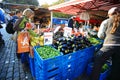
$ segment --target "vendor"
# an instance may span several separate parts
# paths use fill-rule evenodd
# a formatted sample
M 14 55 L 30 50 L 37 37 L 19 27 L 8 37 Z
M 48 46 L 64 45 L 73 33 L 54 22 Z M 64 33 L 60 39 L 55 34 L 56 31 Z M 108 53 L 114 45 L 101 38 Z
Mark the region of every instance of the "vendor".
M 107 60 L 111 57 L 112 57 L 112 63 L 111 72 L 108 80 L 120 80 L 120 8 L 116 7 L 111 8 L 108 12 L 109 17 L 106 21 L 106 23 L 107 25 L 102 27 L 103 29 L 106 28 L 105 30 L 100 31 L 99 35 L 100 38 L 104 39 L 103 47 L 96 53 L 97 55 L 95 57 L 94 62 L 94 66 L 92 74 L 92 79 L 90 80 L 99 80 L 99 76 L 101 72 L 101 69 L 103 65 L 106 61 Z M 101 35 L 102 33 L 102 36 L 100 36 Z
M 72 28 L 72 30 L 75 26 L 75 20 L 76 16 L 72 16 L 68 21 L 68 27 Z

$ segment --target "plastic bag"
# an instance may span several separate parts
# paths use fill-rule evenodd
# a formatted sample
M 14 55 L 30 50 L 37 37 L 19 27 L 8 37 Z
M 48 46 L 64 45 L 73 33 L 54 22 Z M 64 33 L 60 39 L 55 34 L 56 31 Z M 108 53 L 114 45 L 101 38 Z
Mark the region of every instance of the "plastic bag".
M 17 40 L 17 32 L 16 32 L 12 35 L 11 39 L 16 42 Z
M 24 32 L 20 32 L 19 36 L 18 34 L 17 45 L 18 43 L 18 48 L 17 53 L 29 52 L 30 51 L 30 47 L 29 42 L 30 41 L 29 34 L 27 31 L 22 31 Z

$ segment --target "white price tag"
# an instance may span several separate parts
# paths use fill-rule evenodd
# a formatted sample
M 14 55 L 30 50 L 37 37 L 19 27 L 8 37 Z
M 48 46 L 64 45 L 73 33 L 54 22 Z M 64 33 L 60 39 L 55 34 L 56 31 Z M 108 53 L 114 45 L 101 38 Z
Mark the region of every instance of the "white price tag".
M 53 42 L 53 32 L 45 32 L 44 35 L 44 45 L 51 45 Z
M 68 37 L 71 36 L 72 30 L 72 28 L 66 27 L 64 29 L 64 37 Z

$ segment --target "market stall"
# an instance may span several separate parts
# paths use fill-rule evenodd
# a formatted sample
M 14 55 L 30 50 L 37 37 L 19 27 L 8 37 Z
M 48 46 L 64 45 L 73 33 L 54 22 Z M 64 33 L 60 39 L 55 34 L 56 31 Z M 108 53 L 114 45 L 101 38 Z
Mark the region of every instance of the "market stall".
M 47 16 L 47 15 L 40 15 L 41 12 L 40 9 L 36 9 L 38 10 L 34 10 L 36 15 L 35 16 L 35 20 L 37 17 L 37 21 L 34 21 L 36 28 L 30 28 L 27 30 L 27 34 L 29 34 L 29 38 L 27 40 L 26 36 L 19 39 L 23 39 L 21 43 L 23 46 L 21 47 L 24 51 L 26 48 L 26 43 L 28 47 L 29 45 L 29 50 L 27 46 L 27 49 L 30 55 L 27 55 L 23 52 L 21 58 L 21 59 L 23 63 L 27 61 L 29 63 L 31 72 L 34 78 L 35 76 L 36 80 L 46 80 L 51 79 L 55 80 L 57 79 L 61 80 L 72 79 L 76 78 L 81 75 L 82 75 L 89 61 L 91 61 L 94 53 L 99 47 L 97 47 L 98 45 L 101 46 L 101 41 L 94 38 L 88 38 L 84 35 L 80 34 L 77 35 L 71 34 L 73 29 L 67 28 L 63 30 L 58 30 L 58 32 L 62 31 L 61 32 L 59 37 L 55 32 L 54 34 L 54 29 L 48 30 L 46 32 L 47 27 L 41 27 L 39 20 L 42 19 Z M 65 27 L 63 22 L 59 25 Z M 27 25 L 25 26 L 27 27 L 31 25 L 31 24 Z M 48 14 L 48 20 L 49 18 L 50 20 L 49 16 Z M 23 44 L 24 42 L 25 44 Z
M 72 80 L 82 75 L 85 71 L 88 66 L 88 75 L 89 75 L 92 68 L 87 64 L 90 63 L 92 60 L 93 62 L 93 57 L 96 51 L 98 51 L 102 46 L 103 41 L 97 38 L 93 37 L 89 37 L 84 33 L 78 32 L 75 35 L 71 28 L 65 27 L 64 23 L 61 23 L 58 28 L 57 32 L 61 32 L 59 34 L 53 32 L 57 29 L 47 29 L 49 28 L 45 26 L 41 26 L 40 19 L 43 19 L 47 17 L 48 20 L 50 20 L 50 18 L 49 11 L 46 13 L 41 13 L 40 9 L 32 9 L 34 10 L 36 14 L 35 15 L 34 22 L 37 26 L 37 28 L 35 29 L 29 29 L 28 32 L 30 36 L 30 43 L 29 41 L 30 47 L 30 55 L 27 57 L 29 57 L 30 67 L 33 77 L 37 78 L 35 79 L 38 80 Z M 101 1 L 97 2 L 93 0 L 74 0 L 70 1 L 69 1 L 56 6 L 50 7 L 49 10 L 57 11 L 63 12 L 65 13 L 77 15 L 81 12 L 87 11 L 94 14 L 95 15 L 93 12 L 95 10 L 102 9 L 103 2 L 105 6 L 105 4 L 110 3 L 108 2 L 104 3 L 104 1 Z M 102 68 L 104 69 L 102 73 L 101 71 L 101 75 L 100 80 L 106 79 L 104 78 L 106 77 L 102 77 L 109 73 L 108 69 L 110 68 L 109 66 Z M 91 21 L 89 22 L 97 23 L 97 21 L 93 19 L 88 21 Z M 76 20 L 81 21 L 81 19 L 76 18 Z M 100 13 L 107 13 L 104 11 Z M 95 14 L 98 16 L 99 13 Z M 45 28 L 45 30 L 41 29 L 44 28 Z M 104 10 L 107 8 L 103 8 Z M 109 6 L 107 9 L 110 8 Z M 102 14 L 105 15 L 106 17 L 106 14 Z M 47 10 L 42 10 L 45 11 Z M 45 14 L 47 15 L 42 15 Z

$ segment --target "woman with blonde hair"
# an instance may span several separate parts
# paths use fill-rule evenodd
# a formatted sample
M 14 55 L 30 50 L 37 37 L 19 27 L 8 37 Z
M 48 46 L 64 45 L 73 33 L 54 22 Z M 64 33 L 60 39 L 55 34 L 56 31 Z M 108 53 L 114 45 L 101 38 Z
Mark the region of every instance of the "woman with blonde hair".
M 23 16 L 17 21 L 16 22 L 14 26 L 14 30 L 16 31 L 20 31 L 24 29 L 25 29 L 26 25 L 27 22 L 31 22 L 31 21 L 34 16 L 34 11 L 32 11 L 32 10 L 28 8 L 23 11 Z
M 32 10 L 28 8 L 23 11 L 23 16 L 15 22 L 13 29 L 16 31 L 17 43 L 18 44 L 21 42 L 19 40 L 18 42 L 18 38 L 19 37 L 21 31 L 24 30 L 28 29 L 27 26 L 28 28 L 27 24 L 31 22 L 31 20 L 34 16 L 34 11 L 32 11 Z M 20 53 L 20 50 L 18 45 L 17 45 L 17 56 L 19 59 L 21 55 L 24 55 L 24 52 L 20 54 L 19 55 L 18 53 Z M 17 38 L 17 33 L 18 35 L 18 36 Z M 29 24 L 29 26 L 30 26 L 30 25 Z M 27 53 L 28 53 L 28 52 L 27 51 Z M 23 61 L 22 60 L 22 62 L 23 62 Z
M 112 61 L 111 72 L 109 78 L 106 80 L 120 80 L 120 8 L 116 7 L 111 8 L 108 12 L 108 15 L 111 15 L 111 18 L 110 16 L 108 20 L 107 18 L 107 23 L 106 30 L 101 30 L 104 31 L 105 31 L 105 37 L 104 41 L 103 46 L 97 53 L 94 59 L 94 66 L 92 74 L 92 79 L 90 80 L 99 80 L 99 76 L 101 72 L 101 69 L 103 65 L 106 61 L 107 60 L 111 57 L 112 57 Z M 104 33 L 103 31 L 102 33 Z
M 29 8 L 28 8 L 23 11 L 23 15 L 30 19 L 32 19 L 34 16 L 34 11 L 33 11 Z

